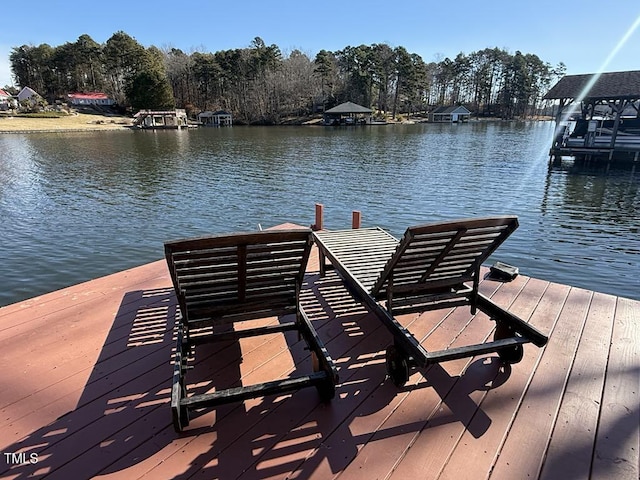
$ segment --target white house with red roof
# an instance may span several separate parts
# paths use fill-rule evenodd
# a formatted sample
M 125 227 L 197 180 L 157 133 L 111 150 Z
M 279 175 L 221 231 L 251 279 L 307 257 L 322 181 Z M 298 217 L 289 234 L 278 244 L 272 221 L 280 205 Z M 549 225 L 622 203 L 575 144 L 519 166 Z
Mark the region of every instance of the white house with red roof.
M 95 105 L 108 106 L 114 105 L 115 101 L 107 96 L 105 93 L 99 92 L 89 92 L 87 93 L 72 93 L 68 94 L 68 98 L 70 103 L 75 106 Z
M 9 109 L 12 101 L 12 96 L 7 92 L 1 89 L 0 90 L 0 111 Z

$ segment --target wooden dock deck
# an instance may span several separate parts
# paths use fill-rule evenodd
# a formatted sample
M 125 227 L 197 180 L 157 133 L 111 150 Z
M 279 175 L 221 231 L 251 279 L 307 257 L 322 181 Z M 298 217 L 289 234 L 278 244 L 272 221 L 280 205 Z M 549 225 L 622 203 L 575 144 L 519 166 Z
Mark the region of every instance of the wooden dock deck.
M 176 306 L 164 260 L 98 279 L 0 309 L 1 402 L 0 478 L 247 479 L 261 478 L 302 479 L 480 479 L 639 479 L 640 302 L 521 276 L 506 284 L 485 277 L 480 290 L 551 336 L 542 350 L 527 344 L 523 361 L 509 368 L 490 355 L 444 363 L 412 375 L 407 385 L 399 390 L 385 377 L 384 350 L 392 338 L 385 328 L 353 300 L 333 273 L 320 278 L 314 255 L 303 295 L 306 309 L 339 368 L 340 380 L 335 400 L 323 405 L 314 389 L 222 406 L 193 419 L 189 428 L 180 435 L 173 431 L 169 406 Z M 308 354 L 295 337 L 276 335 L 242 340 L 241 349 L 230 343 L 199 347 L 195 389 L 223 388 L 241 382 L 255 382 L 311 368 Z M 427 349 L 481 341 L 492 334 L 493 322 L 461 308 L 402 317 L 413 333 L 422 338 Z

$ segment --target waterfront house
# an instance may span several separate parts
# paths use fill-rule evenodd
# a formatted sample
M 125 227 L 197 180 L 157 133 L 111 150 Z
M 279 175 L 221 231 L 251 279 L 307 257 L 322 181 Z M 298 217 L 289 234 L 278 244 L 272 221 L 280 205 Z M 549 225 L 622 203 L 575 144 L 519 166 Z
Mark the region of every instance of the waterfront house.
M 176 109 L 174 110 L 160 111 L 142 110 L 134 115 L 134 126 L 146 129 L 173 129 L 188 128 L 188 121 L 185 109 Z
M 433 122 L 456 123 L 469 121 L 471 113 L 465 106 L 442 106 L 437 108 L 429 114 L 429 121 Z
M 214 112 L 208 111 L 202 112 L 198 115 L 198 119 L 201 124 L 205 126 L 232 126 L 232 114 L 223 110 L 219 110 Z
M 21 89 L 17 96 L 19 102 L 21 103 L 24 101 L 29 101 L 32 105 L 35 104 L 42 98 L 41 95 L 29 87 L 26 86 Z
M 7 110 L 10 108 L 12 96 L 7 92 L 1 89 L 0 90 L 0 111 Z
M 111 106 L 115 104 L 115 100 L 107 96 L 107 94 L 100 92 L 89 92 L 85 93 L 70 93 L 67 95 L 69 102 L 72 106 L 85 106 L 92 105 L 107 106 Z
M 324 112 L 324 124 L 330 126 L 364 124 L 370 124 L 372 121 L 372 110 L 366 107 L 350 102 L 345 102 Z

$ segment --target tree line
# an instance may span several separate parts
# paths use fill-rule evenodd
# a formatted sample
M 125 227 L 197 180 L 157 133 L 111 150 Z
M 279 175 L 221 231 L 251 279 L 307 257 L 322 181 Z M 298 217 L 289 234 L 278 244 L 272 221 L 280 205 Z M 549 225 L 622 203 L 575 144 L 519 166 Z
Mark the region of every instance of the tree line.
M 408 52 L 404 47 L 392 47 L 384 43 L 346 47 L 337 51 L 322 50 L 313 58 L 298 49 L 286 54 L 275 44 L 268 45 L 258 36 L 247 47 L 211 52 L 195 51 L 188 53 L 176 48 L 144 47 L 125 32 L 118 31 L 103 44 L 96 43 L 88 34 L 81 35 L 75 42 L 53 47 L 47 44 L 14 47 L 9 57 L 15 84 L 31 87 L 51 102 L 71 92 L 103 91 L 124 108 L 140 109 L 184 108 L 191 114 L 207 110 L 228 110 L 234 114 L 234 122 L 274 124 L 285 122 L 288 118 L 310 115 L 349 100 L 392 116 L 416 114 L 440 105 L 464 105 L 479 116 L 497 116 L 508 119 L 537 114 L 541 100 L 553 81 L 564 75 L 565 67 L 562 63 L 554 67 L 534 54 L 510 53 L 504 49 L 490 48 L 428 63 L 417 54 Z

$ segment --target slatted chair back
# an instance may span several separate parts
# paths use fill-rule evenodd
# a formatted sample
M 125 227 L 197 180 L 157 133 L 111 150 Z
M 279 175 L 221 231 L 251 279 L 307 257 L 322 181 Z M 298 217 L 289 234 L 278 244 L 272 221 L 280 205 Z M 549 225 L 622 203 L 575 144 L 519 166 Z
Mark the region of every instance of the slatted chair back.
M 387 298 L 388 305 L 407 306 L 415 303 L 421 309 L 429 309 L 429 302 L 433 302 L 433 308 L 441 308 L 440 301 L 445 301 L 454 304 L 474 303 L 473 298 L 477 290 L 481 265 L 518 226 L 517 217 L 505 216 L 499 217 L 471 219 L 418 226 L 409 228 L 372 288 L 371 293 L 377 298 Z
M 199 327 L 298 312 L 299 295 L 312 243 L 312 235 L 309 229 L 273 230 L 196 238 L 165 243 L 165 254 L 182 314 L 182 321 L 193 327 Z

